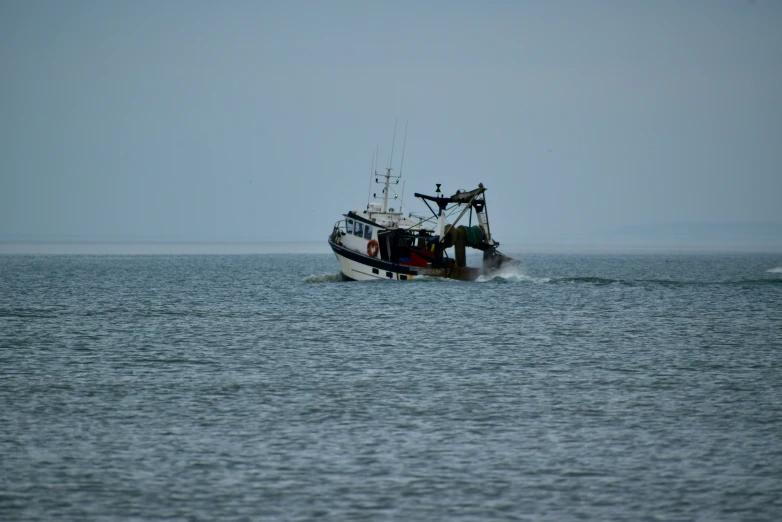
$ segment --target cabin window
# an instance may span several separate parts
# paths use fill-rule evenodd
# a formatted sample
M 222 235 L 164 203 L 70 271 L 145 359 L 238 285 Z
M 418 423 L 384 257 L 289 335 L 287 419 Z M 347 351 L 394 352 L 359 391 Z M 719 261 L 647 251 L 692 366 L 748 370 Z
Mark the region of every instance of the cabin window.
M 364 228 L 364 238 L 367 239 L 371 239 L 372 237 L 372 226 L 368 225 L 365 225 Z
M 363 235 L 363 224 L 357 221 L 356 220 L 355 225 L 354 234 L 357 236 L 362 237 Z
M 352 234 L 353 232 L 353 220 L 351 219 L 347 219 L 346 224 L 346 229 L 348 234 Z

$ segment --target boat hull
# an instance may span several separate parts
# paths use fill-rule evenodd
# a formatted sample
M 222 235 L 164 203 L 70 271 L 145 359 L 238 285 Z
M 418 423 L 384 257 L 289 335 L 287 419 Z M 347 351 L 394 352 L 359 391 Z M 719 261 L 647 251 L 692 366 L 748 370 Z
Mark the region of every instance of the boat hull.
M 472 267 L 444 267 L 440 268 L 416 267 L 394 263 L 366 255 L 347 248 L 334 242 L 329 237 L 329 243 L 339 263 L 342 276 L 347 279 L 360 281 L 375 280 L 411 280 L 421 276 L 450 278 L 458 280 L 471 281 L 477 279 L 481 274 L 482 270 Z

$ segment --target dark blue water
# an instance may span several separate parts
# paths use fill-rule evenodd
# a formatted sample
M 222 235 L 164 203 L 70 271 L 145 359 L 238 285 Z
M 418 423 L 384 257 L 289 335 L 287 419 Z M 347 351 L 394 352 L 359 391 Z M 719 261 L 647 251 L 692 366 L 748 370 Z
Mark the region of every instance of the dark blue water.
M 595 520 L 782 520 L 782 255 L 520 255 L 522 271 L 484 282 L 426 281 L 357 283 L 336 281 L 337 264 L 332 255 L 163 256 L 0 256 L 0 520 L 100 519 L 105 520 Z

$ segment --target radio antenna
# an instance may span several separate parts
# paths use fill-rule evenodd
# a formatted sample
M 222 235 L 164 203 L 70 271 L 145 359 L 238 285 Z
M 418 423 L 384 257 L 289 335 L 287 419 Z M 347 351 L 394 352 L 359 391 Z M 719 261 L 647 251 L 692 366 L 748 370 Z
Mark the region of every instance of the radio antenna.
M 402 172 L 404 159 L 404 155 L 406 143 L 406 138 L 409 120 L 406 121 L 405 129 L 405 133 L 403 143 L 403 148 L 401 161 L 400 168 L 400 172 L 399 177 L 403 176 L 402 175 Z
M 372 183 L 373 171 L 375 163 L 375 151 L 373 151 L 372 161 L 370 171 L 369 187 L 368 190 L 367 211 L 369 208 L 369 202 L 370 200 Z
M 392 166 L 393 155 L 394 149 L 395 140 L 395 136 L 397 125 L 397 120 L 399 119 L 395 119 L 395 125 L 394 132 L 392 140 L 392 149 L 388 168 L 390 169 Z

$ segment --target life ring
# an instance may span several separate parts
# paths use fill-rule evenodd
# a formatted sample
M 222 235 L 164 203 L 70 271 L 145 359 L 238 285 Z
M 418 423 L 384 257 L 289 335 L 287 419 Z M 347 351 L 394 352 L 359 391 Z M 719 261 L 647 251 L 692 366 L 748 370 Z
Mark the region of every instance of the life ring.
M 367 254 L 371 257 L 376 257 L 379 251 L 379 245 L 377 241 L 373 239 L 368 242 L 367 247 Z

